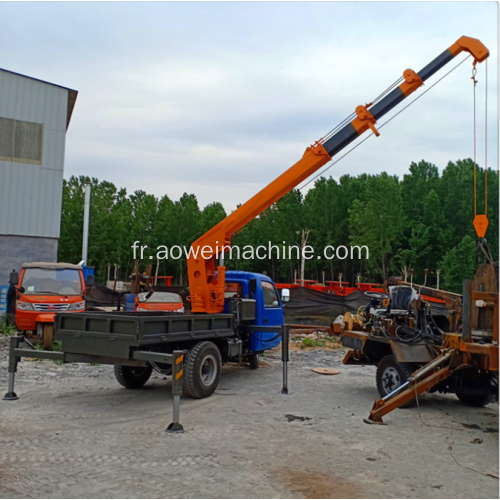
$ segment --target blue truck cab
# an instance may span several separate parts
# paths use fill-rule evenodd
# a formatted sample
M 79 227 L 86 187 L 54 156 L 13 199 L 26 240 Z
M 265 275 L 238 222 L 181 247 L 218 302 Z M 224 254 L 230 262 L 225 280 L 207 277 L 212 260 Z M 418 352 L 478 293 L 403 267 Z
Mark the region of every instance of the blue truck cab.
M 253 326 L 281 326 L 284 322 L 284 316 L 282 300 L 272 280 L 264 274 L 241 271 L 226 271 L 226 281 L 225 304 L 224 313 L 235 312 L 235 303 L 239 303 L 243 309 L 247 309 L 244 314 L 242 321 Z M 247 347 L 250 353 L 259 353 L 278 346 L 281 340 L 280 336 L 273 332 L 253 331 L 250 335 Z

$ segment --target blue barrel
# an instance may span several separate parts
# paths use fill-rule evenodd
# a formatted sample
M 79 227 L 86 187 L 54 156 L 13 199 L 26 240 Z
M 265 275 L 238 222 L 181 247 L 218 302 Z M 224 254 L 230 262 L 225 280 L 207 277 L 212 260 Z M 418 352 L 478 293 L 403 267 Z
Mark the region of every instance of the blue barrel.
M 126 297 L 126 311 L 129 311 L 134 312 L 135 310 L 135 300 L 137 296 L 136 294 L 127 294 Z

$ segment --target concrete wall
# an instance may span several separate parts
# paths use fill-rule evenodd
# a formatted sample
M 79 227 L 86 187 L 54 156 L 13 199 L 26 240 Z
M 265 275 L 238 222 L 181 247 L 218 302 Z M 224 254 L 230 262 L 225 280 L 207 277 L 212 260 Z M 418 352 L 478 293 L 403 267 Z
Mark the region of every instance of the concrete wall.
M 0 235 L 0 285 L 8 285 L 10 273 L 14 270 L 20 272 L 22 264 L 26 262 L 42 261 L 45 262 L 57 262 L 57 238 L 47 238 L 23 236 L 4 235 Z

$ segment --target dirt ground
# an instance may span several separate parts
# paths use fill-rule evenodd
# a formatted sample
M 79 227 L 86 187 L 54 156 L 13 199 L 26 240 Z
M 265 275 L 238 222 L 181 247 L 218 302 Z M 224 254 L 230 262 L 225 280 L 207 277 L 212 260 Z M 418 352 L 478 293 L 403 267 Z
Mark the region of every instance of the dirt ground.
M 266 355 L 258 371 L 235 365 L 225 366 L 217 392 L 205 400 L 181 399 L 181 420 L 186 432 L 178 436 L 164 433 L 171 420 L 172 402 L 170 381 L 156 374 L 142 390 L 128 391 L 117 384 L 110 366 L 58 365 L 50 361 L 20 363 L 15 389 L 20 399 L 14 402 L 0 401 L 0 498 L 149 498 L 164 497 L 201 498 L 363 498 L 498 498 L 498 461 L 498 403 L 480 409 L 462 406 L 454 395 L 425 395 L 421 401 L 421 420 L 417 409 L 399 409 L 386 417 L 387 426 L 368 425 L 363 422 L 376 396 L 373 367 L 349 367 L 341 365 L 343 351 L 296 352 L 290 363 L 290 395 L 281 395 L 281 364 L 277 353 Z M 3 395 L 7 386 L 6 348 L 0 346 L 0 387 Z M 310 372 L 316 366 L 333 366 L 342 372 L 337 376 L 323 376 Z

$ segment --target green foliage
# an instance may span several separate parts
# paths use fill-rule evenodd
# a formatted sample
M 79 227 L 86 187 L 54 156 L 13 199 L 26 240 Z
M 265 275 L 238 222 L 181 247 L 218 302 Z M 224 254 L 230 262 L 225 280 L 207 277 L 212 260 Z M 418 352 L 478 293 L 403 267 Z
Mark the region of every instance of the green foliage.
M 379 282 L 391 275 L 409 275 L 410 269 L 415 269 L 415 282 L 423 282 L 425 268 L 429 270 L 428 284 L 435 285 L 437 268 L 441 269 L 442 285 L 461 291 L 461 281 L 475 264 L 475 249 L 470 245 L 477 239 L 472 223 L 474 218 L 473 189 L 474 170 L 472 159 L 449 162 L 441 174 L 436 166 L 423 160 L 412 164 L 402 180 L 384 173 L 378 175 L 342 176 L 338 181 L 331 178 L 319 178 L 306 195 L 294 189 L 249 223 L 233 237 L 232 244 L 240 247 L 272 244 L 280 249 L 280 258 L 274 249 L 270 258 L 245 260 L 235 255 L 226 258 L 227 268 L 261 272 L 265 272 L 276 281 L 289 282 L 299 275 L 300 259 L 293 250 L 290 258 L 282 259 L 282 245 L 300 247 L 302 230 L 309 230 L 308 245 L 312 246 L 317 254 L 322 253 L 325 246 L 369 246 L 370 258 L 338 260 L 314 259 L 306 260 L 306 278 L 321 281 L 324 273 L 326 280 L 338 280 L 341 273 L 344 281 L 355 282 L 357 275 L 362 275 L 365 280 Z M 186 247 L 227 216 L 224 207 L 216 201 L 201 209 L 195 196 L 185 193 L 177 202 L 166 195 L 159 199 L 140 190 L 130 194 L 108 182 L 81 176 L 64 180 L 61 232 L 59 244 L 59 261 L 78 262 L 81 257 L 84 190 L 85 183 L 92 183 L 89 252 L 89 264 L 95 267 L 98 282 L 105 283 L 109 264 L 113 275 L 113 264 L 119 265 L 118 279 L 128 279 L 133 267 L 132 244 L 136 241 L 148 246 L 144 251 L 142 269 L 147 264 L 156 265 L 156 249 L 158 245 Z M 490 221 L 487 236 L 494 258 L 498 259 L 498 205 L 499 177 L 497 171 L 488 169 L 488 216 Z M 182 259 L 160 261 L 159 275 L 172 275 L 176 284 L 187 284 L 186 261 Z M 484 211 L 485 171 L 478 167 L 477 174 L 478 198 L 478 214 Z
M 314 340 L 308 337 L 306 337 L 302 339 L 302 343 L 300 347 L 301 349 L 305 349 L 307 347 L 318 347 L 322 348 L 326 346 L 326 341 L 322 339 L 316 339 Z
M 476 243 L 470 236 L 466 235 L 459 244 L 446 253 L 440 265 L 443 270 L 443 285 L 446 290 L 457 293 L 462 293 L 463 289 L 463 279 L 469 278 L 473 278 L 476 265 L 475 263 Z
M 17 330 L 15 326 L 13 325 L 9 325 L 5 319 L 6 318 L 0 318 L 0 336 L 12 336 L 16 334 Z
M 366 193 L 363 200 L 355 199 L 349 210 L 350 244 L 360 246 L 367 245 L 370 251 L 369 259 L 365 260 L 369 276 L 379 275 L 387 277 L 391 268 L 391 258 L 400 244 L 406 217 L 403 212 L 400 185 L 398 179 L 384 173 L 380 175 L 370 177 L 367 183 Z
M 61 341 L 55 340 L 53 340 L 52 345 L 52 351 L 57 352 L 61 352 Z M 36 350 L 44 350 L 43 346 L 42 344 L 38 344 L 34 346 Z

